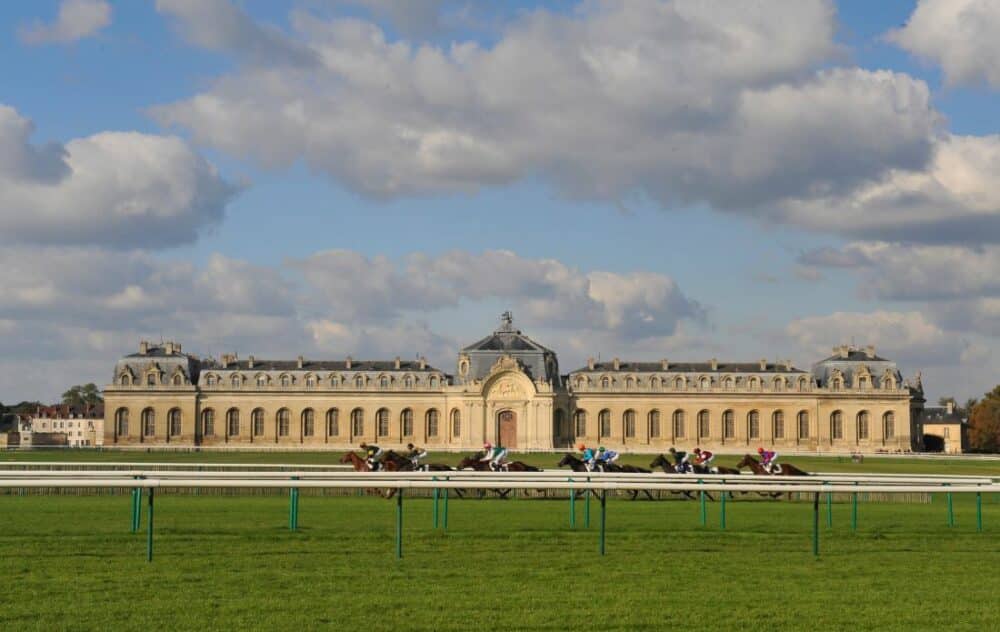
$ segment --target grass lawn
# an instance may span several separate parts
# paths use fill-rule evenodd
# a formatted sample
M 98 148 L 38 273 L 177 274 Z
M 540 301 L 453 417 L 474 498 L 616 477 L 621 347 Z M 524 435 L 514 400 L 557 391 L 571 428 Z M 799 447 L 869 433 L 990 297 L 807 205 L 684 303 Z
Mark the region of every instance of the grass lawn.
M 709 527 L 701 527 L 698 502 L 608 502 L 607 557 L 598 556 L 598 504 L 592 503 L 591 529 L 583 529 L 583 504 L 578 504 L 578 529 L 569 530 L 567 500 L 452 500 L 448 532 L 431 529 L 431 501 L 422 498 L 405 500 L 403 560 L 394 558 L 395 503 L 374 497 L 301 497 L 299 532 L 287 531 L 287 497 L 157 496 L 154 562 L 145 563 L 145 505 L 142 533 L 128 534 L 129 496 L 0 496 L 0 501 L 0 576 L 6 579 L 0 625 L 3 630 L 120 629 L 311 629 L 328 626 L 374 630 L 664 629 L 668 628 L 830 630 L 998 629 L 1000 622 L 995 600 L 1000 591 L 1000 504 L 993 495 L 984 504 L 986 531 L 977 534 L 972 497 L 956 498 L 957 526 L 947 528 L 945 504 L 861 504 L 859 532 L 850 531 L 850 504 L 834 504 L 833 530 L 821 519 L 821 557 L 811 555 L 812 504 L 747 500 L 728 503 L 727 530 L 718 529 L 719 504 L 709 504 Z

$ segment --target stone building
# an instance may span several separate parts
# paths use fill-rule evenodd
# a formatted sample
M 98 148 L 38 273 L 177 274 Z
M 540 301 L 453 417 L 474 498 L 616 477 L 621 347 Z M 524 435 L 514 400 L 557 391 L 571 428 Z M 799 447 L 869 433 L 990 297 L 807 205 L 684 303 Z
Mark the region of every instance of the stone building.
M 300 357 L 290 360 L 241 359 L 227 353 L 218 360 L 203 360 L 183 352 L 180 343 L 141 344 L 139 352 L 122 358 L 116 365 L 112 383 L 105 390 L 105 445 L 151 445 L 331 448 L 345 449 L 366 441 L 397 448 L 411 442 L 433 449 L 475 450 L 488 440 L 518 450 L 547 450 L 567 448 L 581 442 L 637 452 L 661 452 L 673 445 L 736 452 L 766 446 L 788 451 L 908 451 L 913 448 L 914 426 L 924 403 L 921 386 L 906 384 L 894 362 L 877 356 L 873 348 L 841 347 L 807 371 L 786 362 L 673 361 L 637 362 L 615 359 L 560 373 L 557 355 L 516 329 L 508 312 L 494 333 L 459 351 L 454 375 L 429 365 L 425 360 L 316 360 Z
M 104 441 L 104 413 L 103 406 L 78 406 L 63 404 L 49 406 L 41 406 L 31 415 L 24 418 L 19 425 L 20 447 L 46 447 L 53 446 L 86 447 L 102 446 Z

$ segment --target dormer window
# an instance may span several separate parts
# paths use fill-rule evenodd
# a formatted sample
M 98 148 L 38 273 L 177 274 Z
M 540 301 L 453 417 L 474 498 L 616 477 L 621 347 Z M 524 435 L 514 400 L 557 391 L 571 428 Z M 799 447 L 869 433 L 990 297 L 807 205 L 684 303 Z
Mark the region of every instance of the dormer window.
M 256 375 L 256 383 L 258 387 L 266 387 L 268 384 L 268 380 L 267 376 L 263 374 Z
M 437 387 L 437 377 L 432 375 L 429 379 L 429 388 L 433 388 L 432 389 Z
M 316 385 L 316 379 L 314 375 L 308 375 L 306 378 L 306 386 L 309 387 L 315 387 Z
M 173 378 L 173 385 L 178 386 L 182 385 L 183 383 L 183 376 L 179 374 L 175 374 Z
M 611 385 L 611 381 L 610 378 L 605 376 L 601 378 L 601 387 L 605 389 L 609 389 Z
M 380 377 L 379 382 L 380 388 L 386 389 L 390 387 L 390 378 L 384 375 Z
M 413 379 L 410 375 L 406 375 L 403 380 L 404 386 L 405 388 L 409 389 L 413 387 Z
M 280 377 L 280 382 L 282 387 L 287 387 L 291 385 L 292 381 L 289 375 L 285 374 Z
M 359 375 L 357 376 L 356 376 L 354 381 L 355 383 L 355 387 L 359 389 L 365 388 L 364 387 L 365 381 L 364 376 L 360 375 Z
M 131 384 L 131 377 L 127 374 L 122 374 L 120 377 L 120 385 L 125 386 L 127 386 Z
M 155 374 L 151 373 L 147 375 L 147 385 L 150 386 L 155 386 L 157 383 L 157 377 Z
M 231 384 L 233 388 L 239 388 L 242 382 L 241 375 L 235 374 L 231 376 Z
M 216 376 L 213 374 L 209 374 L 206 378 L 206 385 L 209 386 L 215 386 L 216 382 Z

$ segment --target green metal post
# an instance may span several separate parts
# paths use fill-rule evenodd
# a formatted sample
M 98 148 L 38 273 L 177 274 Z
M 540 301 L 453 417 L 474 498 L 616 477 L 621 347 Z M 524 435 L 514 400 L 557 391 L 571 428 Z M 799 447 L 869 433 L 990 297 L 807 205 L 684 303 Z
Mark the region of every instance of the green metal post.
M 294 487 L 290 488 L 289 521 L 289 529 L 293 531 L 297 530 L 298 522 L 298 489 Z M 298 477 L 292 477 L 292 480 L 298 480 Z
M 150 487 L 148 490 L 148 513 L 147 536 L 147 562 L 151 562 L 153 557 L 153 529 L 154 507 L 154 488 Z
M 602 490 L 601 497 L 601 509 L 600 532 L 600 556 L 605 556 L 606 517 L 606 490 Z
M 593 495 L 592 491 L 588 490 L 585 497 L 585 519 L 584 524 L 585 528 L 590 529 L 590 506 L 591 496 Z M 591 479 L 587 476 L 587 482 L 589 483 Z
M 982 497 L 981 492 L 977 492 L 976 497 L 977 521 L 977 532 L 983 532 L 982 507 Z
M 705 493 L 702 489 L 700 492 L 700 517 L 702 526 L 707 526 L 707 510 Z M 699 480 L 698 483 L 703 484 L 703 480 Z
M 439 523 L 439 499 L 440 491 L 438 488 L 434 488 L 433 493 L 433 528 L 437 530 Z M 432 477 L 432 481 L 437 481 L 437 477 Z
M 832 505 L 832 492 L 828 492 L 826 500 L 827 518 L 827 524 L 828 528 L 833 528 Z
M 819 555 L 819 494 L 818 492 L 814 494 L 814 500 L 813 531 L 813 551 L 815 557 Z
M 403 489 L 399 488 L 397 491 L 397 509 L 396 532 L 396 555 L 397 559 L 402 559 L 402 538 L 403 516 Z
M 136 487 L 131 490 L 131 532 L 135 533 L 139 527 L 139 523 L 141 514 L 141 489 Z
M 720 510 L 720 527 L 722 530 L 726 530 L 726 499 L 727 495 L 724 491 L 721 495 Z
M 576 525 L 576 517 L 575 504 L 576 490 L 571 487 L 569 491 L 570 493 L 569 499 L 570 511 L 570 528 L 574 529 Z M 572 483 L 572 478 L 568 478 L 568 482 Z
M 448 526 L 448 510 L 449 488 L 444 488 L 443 514 L 443 529 L 447 530 Z M 446 477 L 445 481 L 450 480 L 450 477 Z
M 858 523 L 858 493 L 854 492 L 852 495 L 852 512 L 851 525 L 852 531 L 856 532 Z M 857 487 L 857 481 L 853 484 Z
M 953 497 L 951 491 L 946 494 L 947 498 L 948 514 L 948 526 L 953 527 L 955 523 L 954 520 Z M 950 486 L 946 482 L 945 486 Z

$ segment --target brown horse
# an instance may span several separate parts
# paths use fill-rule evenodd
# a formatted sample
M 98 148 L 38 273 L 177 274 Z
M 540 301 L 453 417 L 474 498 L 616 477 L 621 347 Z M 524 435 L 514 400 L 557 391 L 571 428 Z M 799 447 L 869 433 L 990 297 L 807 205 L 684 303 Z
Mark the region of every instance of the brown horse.
M 387 450 L 383 456 L 383 461 L 386 471 L 452 471 L 453 468 L 445 464 L 437 464 L 433 463 L 420 465 L 418 468 L 414 468 L 413 461 L 409 458 L 403 455 L 397 453 L 392 450 Z
M 482 460 L 483 455 L 481 452 L 470 456 L 464 457 L 458 464 L 457 469 L 462 469 L 469 468 L 478 471 L 493 471 L 490 467 L 490 462 Z M 504 464 L 502 471 L 515 472 L 537 472 L 541 469 L 520 461 L 511 461 Z
M 810 474 L 788 463 L 781 464 L 778 470 L 769 472 L 752 456 L 746 453 L 737 466 L 739 468 L 749 467 L 755 475 L 773 475 L 796 476 L 809 476 Z
M 339 461 L 342 464 L 351 464 L 353 467 L 355 472 L 363 472 L 370 471 L 370 468 L 366 460 L 355 453 L 350 451 L 345 453 Z
M 671 474 L 677 474 L 678 472 L 676 466 L 664 455 L 660 453 L 650 464 L 650 468 L 661 468 L 664 473 Z M 671 492 L 682 494 L 689 499 L 694 499 L 695 497 L 692 491 Z M 705 492 L 707 498 L 714 501 L 714 497 L 709 493 Z

